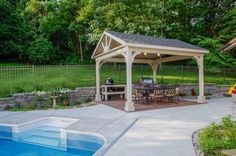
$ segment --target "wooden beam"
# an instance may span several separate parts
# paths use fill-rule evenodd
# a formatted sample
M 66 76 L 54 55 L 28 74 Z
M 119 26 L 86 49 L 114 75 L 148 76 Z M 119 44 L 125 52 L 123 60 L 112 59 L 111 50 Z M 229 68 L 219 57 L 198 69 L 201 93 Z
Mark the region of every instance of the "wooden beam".
M 121 45 L 117 47 L 107 51 L 106 53 L 103 53 L 96 56 L 95 57 L 96 60 L 105 60 L 116 56 L 119 55 L 127 49 L 125 46 Z
M 105 32 L 104 32 L 99 40 L 98 44 L 97 44 L 95 49 L 91 57 L 93 60 L 95 57 L 95 56 L 100 44 L 101 44 L 102 40 L 105 35 Z
M 191 59 L 194 57 L 184 56 L 169 56 L 171 57 L 167 57 L 159 59 L 135 59 L 133 63 L 146 64 L 158 64 L 166 62 L 178 61 L 179 60 Z M 125 61 L 125 59 L 123 58 L 113 58 L 115 57 L 106 59 L 106 62 L 111 62 L 124 63 Z
M 109 37 L 108 46 L 107 44 L 108 50 L 110 50 L 111 42 L 112 39 Z
M 127 43 L 123 40 L 105 31 L 104 34 L 105 34 L 109 37 L 121 44 L 124 45 Z
M 155 60 L 151 59 L 134 59 L 134 62 L 132 63 L 146 64 L 150 64 Z M 110 58 L 106 59 L 106 62 L 114 62 L 121 63 L 125 63 L 125 59 L 123 58 Z
M 167 57 L 159 59 L 156 60 L 157 63 L 162 63 L 176 61 L 188 59 L 192 59 L 194 57 L 188 56 L 169 56 L 171 57 Z
M 228 51 L 234 48 L 235 46 L 236 48 L 236 43 L 234 43 L 226 47 L 221 51 L 225 52 Z
M 143 48 L 150 49 L 163 50 L 178 51 L 186 52 L 195 53 L 209 53 L 209 51 L 205 50 L 194 49 L 184 48 L 173 47 L 167 46 L 158 46 L 154 45 L 140 44 L 130 43 L 125 44 L 129 47 Z
M 152 53 L 157 54 L 157 53 L 162 54 L 172 55 L 185 56 L 201 56 L 205 55 L 203 53 L 191 52 L 176 51 L 172 50 L 155 49 L 150 48 L 134 47 L 128 47 L 129 52 L 130 51 L 134 51 L 144 53 L 144 52 L 148 53 Z
M 102 46 L 104 50 L 105 48 L 105 46 L 103 42 L 102 41 Z

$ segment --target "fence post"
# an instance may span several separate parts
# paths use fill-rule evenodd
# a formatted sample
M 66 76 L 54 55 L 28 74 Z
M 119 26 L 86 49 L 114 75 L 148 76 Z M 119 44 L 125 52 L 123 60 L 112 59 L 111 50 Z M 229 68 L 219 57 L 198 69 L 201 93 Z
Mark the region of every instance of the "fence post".
M 225 84 L 226 82 L 226 75 L 225 66 L 223 69 L 223 80 Z
M 162 75 L 162 82 L 163 84 L 164 76 L 164 68 L 163 64 L 161 65 L 161 69 L 162 73 L 161 71 Z
M 33 92 L 35 89 L 35 67 L 36 66 L 32 65 L 32 86 Z
M 66 71 L 65 82 L 64 86 L 65 85 L 64 87 L 69 87 L 67 85 L 69 81 L 69 65 L 67 63 L 66 67 Z M 72 66 L 71 66 L 72 68 L 74 67 Z
M 143 65 L 141 63 L 141 77 L 143 77 Z
M 120 63 L 118 66 L 118 81 L 120 84 Z

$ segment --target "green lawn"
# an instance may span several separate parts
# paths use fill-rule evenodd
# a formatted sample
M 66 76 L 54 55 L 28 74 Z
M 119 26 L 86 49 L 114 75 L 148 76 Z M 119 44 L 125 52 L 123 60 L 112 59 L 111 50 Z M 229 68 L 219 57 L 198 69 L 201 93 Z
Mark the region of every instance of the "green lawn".
M 35 69 L 33 71 L 32 66 L 25 66 L 1 66 L 0 69 L 0 96 L 5 97 L 17 92 L 31 92 L 34 90 L 50 90 L 54 88 L 59 88 L 64 87 L 73 89 L 80 86 L 95 86 L 95 65 L 68 65 L 62 66 L 58 65 L 54 66 L 35 66 Z M 178 84 L 185 83 L 198 83 L 198 71 L 196 67 L 188 68 L 166 66 L 157 72 L 157 83 L 171 84 L 178 83 Z M 206 69 L 205 74 L 205 83 L 228 84 L 236 84 L 236 69 L 232 70 L 228 69 L 225 73 L 226 76 L 224 78 L 224 72 L 218 69 Z M 111 77 L 115 83 L 125 83 L 125 65 L 116 66 L 112 65 L 104 65 L 101 69 L 101 83 L 103 84 L 105 79 L 108 77 Z M 133 68 L 133 82 L 137 82 L 141 77 L 152 77 L 152 71 L 149 66 L 139 65 L 135 65 Z

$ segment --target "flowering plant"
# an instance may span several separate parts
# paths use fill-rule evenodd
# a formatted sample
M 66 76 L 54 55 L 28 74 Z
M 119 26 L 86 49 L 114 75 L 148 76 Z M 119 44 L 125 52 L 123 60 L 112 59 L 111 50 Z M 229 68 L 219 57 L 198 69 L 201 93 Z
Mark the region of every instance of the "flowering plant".
M 71 90 L 67 88 L 61 88 L 63 89 L 59 89 L 59 93 L 66 93 L 71 92 Z
M 47 92 L 43 91 L 36 91 L 32 92 L 32 93 L 38 96 L 42 96 L 47 95 Z
M 236 85 L 232 91 L 232 94 L 236 94 Z

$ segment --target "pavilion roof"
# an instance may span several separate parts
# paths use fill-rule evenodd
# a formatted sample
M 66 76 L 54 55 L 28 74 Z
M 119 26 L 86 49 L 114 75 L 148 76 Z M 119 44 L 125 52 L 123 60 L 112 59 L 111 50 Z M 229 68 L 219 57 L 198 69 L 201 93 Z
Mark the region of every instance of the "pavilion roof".
M 120 39 L 127 43 L 139 44 L 143 44 L 157 46 L 166 46 L 171 47 L 184 48 L 191 49 L 202 50 L 206 50 L 206 49 L 181 41 L 177 39 L 158 38 L 157 37 L 142 35 L 135 34 L 123 33 L 112 31 L 105 31 Z

